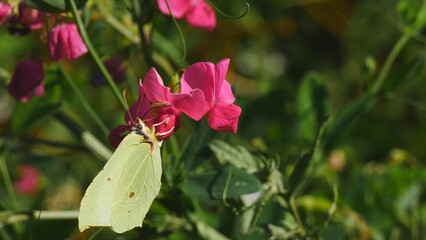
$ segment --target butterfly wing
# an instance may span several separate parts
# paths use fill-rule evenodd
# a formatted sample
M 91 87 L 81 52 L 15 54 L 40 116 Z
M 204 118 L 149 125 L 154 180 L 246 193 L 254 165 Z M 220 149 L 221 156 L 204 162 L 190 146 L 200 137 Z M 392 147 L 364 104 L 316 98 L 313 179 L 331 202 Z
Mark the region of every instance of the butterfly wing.
M 132 156 L 124 168 L 114 195 L 111 213 L 111 223 L 113 231 L 120 233 L 130 230 L 137 226 L 141 227 L 144 219 L 153 201 L 160 191 L 162 170 L 160 150 L 159 144 L 157 142 L 153 143 L 145 143 L 141 146 L 137 146 L 138 150 L 132 150 Z
M 81 202 L 79 218 L 79 229 L 82 231 L 90 227 L 97 226 L 111 226 L 112 208 L 115 196 L 119 187 L 120 178 L 123 176 L 124 169 L 130 164 L 139 161 L 135 156 L 140 155 L 140 152 L 146 152 L 146 150 L 150 145 L 147 143 L 142 143 L 144 140 L 143 136 L 131 133 L 126 136 L 120 144 L 112 156 L 98 175 L 97 175 L 89 186 Z

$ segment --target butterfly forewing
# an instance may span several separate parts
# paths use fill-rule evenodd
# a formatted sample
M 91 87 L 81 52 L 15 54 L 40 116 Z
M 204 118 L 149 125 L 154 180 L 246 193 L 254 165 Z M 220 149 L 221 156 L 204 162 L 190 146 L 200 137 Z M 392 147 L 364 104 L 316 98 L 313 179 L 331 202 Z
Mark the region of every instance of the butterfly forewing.
M 148 209 L 159 190 L 161 177 L 161 160 L 159 146 L 151 153 L 151 144 L 145 141 L 144 136 L 133 133 L 130 133 L 125 137 L 103 169 L 95 178 L 87 189 L 82 201 L 80 209 L 79 224 L 80 231 L 93 226 L 112 226 L 113 230 L 119 232 L 123 232 L 142 225 L 142 221 Z M 131 190 L 143 186 L 145 182 L 149 183 L 153 191 Z M 143 205 L 142 210 L 141 209 L 139 205 Z M 127 199 L 123 194 L 127 194 Z M 129 211 L 134 213 L 129 215 Z

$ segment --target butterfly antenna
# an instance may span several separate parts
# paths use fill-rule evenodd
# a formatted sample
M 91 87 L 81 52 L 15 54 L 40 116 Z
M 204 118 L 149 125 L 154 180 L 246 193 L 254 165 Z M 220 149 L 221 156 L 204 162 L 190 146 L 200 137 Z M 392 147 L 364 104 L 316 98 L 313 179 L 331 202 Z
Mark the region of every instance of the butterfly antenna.
M 125 88 L 123 91 L 123 98 L 126 106 L 127 112 L 128 115 L 132 123 L 134 123 L 134 121 L 130 113 L 130 111 L 128 103 L 126 97 L 126 92 L 127 92 Z

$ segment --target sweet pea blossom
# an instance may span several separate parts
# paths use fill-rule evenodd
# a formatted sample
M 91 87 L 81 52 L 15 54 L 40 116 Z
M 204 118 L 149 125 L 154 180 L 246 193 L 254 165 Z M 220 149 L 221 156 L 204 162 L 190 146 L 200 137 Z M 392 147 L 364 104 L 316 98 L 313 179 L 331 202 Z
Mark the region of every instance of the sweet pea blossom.
M 23 2 L 22 1 L 19 5 L 19 13 L 18 22 L 24 25 L 30 29 L 30 30 L 34 30 L 42 28 L 44 24 L 45 18 L 45 17 L 44 13 L 36 9 L 29 7 Z
M 9 93 L 13 96 L 19 100 L 23 102 L 27 102 L 31 97 L 36 96 L 44 96 L 44 88 L 42 84 L 44 77 L 43 62 L 39 60 L 27 60 L 17 64 L 8 88 Z
M 51 58 L 55 61 L 61 59 L 65 59 L 72 60 L 76 59 L 87 52 L 88 50 L 81 37 L 77 29 L 77 26 L 73 23 L 60 23 L 51 29 L 48 38 L 48 46 Z
M 219 63 L 215 64 L 208 62 L 204 62 L 196 63 L 188 67 L 182 76 L 181 81 L 181 93 L 187 93 L 199 88 L 203 93 L 203 100 L 202 102 L 204 111 L 202 115 L 206 114 L 208 125 L 213 129 L 220 131 L 229 131 L 236 133 L 238 125 L 238 120 L 241 113 L 241 108 L 234 104 L 235 98 L 233 94 L 229 83 L 224 79 L 227 72 L 230 59 L 222 59 Z
M 216 18 L 215 13 L 211 6 L 203 0 L 167 0 L 171 11 L 174 17 L 178 19 L 185 17 L 188 23 L 194 27 L 208 29 L 206 30 L 212 31 L 216 26 Z M 158 5 L 161 12 L 167 15 L 170 15 L 170 12 L 168 8 L 165 0 L 158 0 Z
M 0 2 L 0 26 L 4 24 L 11 16 L 13 12 L 13 7 L 10 5 Z
M 38 183 L 41 175 L 39 171 L 35 168 L 31 166 L 27 165 L 21 165 L 18 170 L 20 178 L 19 179 L 13 183 L 14 189 L 19 193 L 32 195 L 36 193 L 39 189 Z
M 182 112 L 193 118 L 201 119 L 203 112 L 203 106 L 196 103 L 201 101 L 203 96 L 201 90 L 196 90 L 183 94 L 170 93 L 170 88 L 164 86 L 162 79 L 154 68 L 150 68 L 143 81 L 140 83 L 138 100 L 136 101 L 125 115 L 125 120 L 128 125 L 121 125 L 115 128 L 109 135 L 109 143 L 116 148 L 123 138 L 123 133 L 131 131 L 138 125 L 137 118 L 141 119 L 150 129 L 154 128 L 157 139 L 161 141 L 167 138 L 180 128 L 181 122 L 181 116 Z

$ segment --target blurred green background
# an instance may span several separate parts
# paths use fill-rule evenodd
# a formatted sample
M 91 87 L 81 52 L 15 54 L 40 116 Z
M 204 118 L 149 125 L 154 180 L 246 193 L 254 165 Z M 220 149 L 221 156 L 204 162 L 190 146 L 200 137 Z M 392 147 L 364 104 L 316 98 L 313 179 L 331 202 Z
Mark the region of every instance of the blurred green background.
M 201 61 L 216 62 L 225 57 L 232 58 L 227 78 L 234 88 L 237 102 L 243 109 L 237 134 L 219 134 L 229 145 L 246 147 L 255 158 L 278 159 L 285 189 L 291 185 L 291 177 L 302 155 L 311 151 L 321 128 L 333 125 L 333 119 L 355 100 L 364 97 L 374 84 L 394 45 L 409 26 L 409 13 L 418 11 L 424 1 L 368 0 L 265 0 L 250 2 L 250 11 L 244 18 L 236 20 L 228 19 L 217 13 L 217 28 L 211 32 L 191 28 L 184 20 L 179 21 L 186 41 L 187 51 L 186 63 L 176 62 L 182 55 L 182 43 L 171 19 L 153 7 L 152 22 L 145 27 L 151 30 L 151 45 L 156 66 L 165 82 L 169 82 L 176 69 Z M 426 239 L 426 171 L 424 167 L 426 154 L 426 87 L 424 66 L 426 37 L 422 28 L 408 42 L 396 59 L 377 99 L 344 120 L 328 137 L 316 162 L 312 161 L 307 182 L 294 196 L 305 234 L 293 234 L 299 221 L 288 216 L 288 206 L 284 206 L 278 196 L 265 202 L 257 224 L 244 239 L 314 239 Z M 81 106 L 80 102 L 53 63 L 46 64 L 46 96 L 24 104 L 11 99 L 4 87 L 0 91 L 0 142 L 3 147 L 14 142 L 6 161 L 13 181 L 19 178 L 18 166 L 25 164 L 36 167 L 41 174 L 38 192 L 32 195 L 18 194 L 18 202 L 21 209 L 77 210 L 85 188 L 103 165 L 57 118 L 51 117 L 49 110 L 53 105 L 61 109 L 108 146 L 106 137 Z M 128 89 L 128 101 L 131 105 L 137 95 L 137 82 L 148 71 L 140 46 L 121 35 L 106 21 L 104 9 L 137 37 L 137 28 L 122 1 L 103 1 L 102 11 L 95 1 L 87 1 L 88 32 L 103 60 L 118 56 L 125 60 L 127 81 L 119 85 L 120 90 Z M 108 86 L 93 87 L 90 82 L 97 70 L 90 56 L 86 55 L 73 62 L 64 62 L 65 68 L 110 130 L 123 122 L 123 112 Z M 46 46 L 46 32 L 40 31 L 21 36 L 12 36 L 4 26 L 0 31 L 0 76 L 5 87 L 15 64 L 33 56 L 38 56 L 49 62 Z M 26 235 L 36 234 L 34 239 L 86 239 L 90 235 L 78 234 L 75 220 L 63 221 L 31 221 L 24 224 Z M 233 232 L 231 220 L 240 219 L 231 206 L 221 205 L 217 202 L 204 204 L 206 221 L 218 231 L 232 238 L 243 239 Z M 192 239 L 203 238 L 182 229 L 172 234 L 160 229 L 153 214 L 146 228 L 138 231 L 149 239 Z M 183 148 L 185 142 L 200 126 L 185 117 L 182 128 L 176 134 L 177 145 Z M 216 6 L 228 14 L 237 15 L 244 11 L 244 1 L 215 0 Z M 5 189 L 1 187 L 1 210 L 7 210 L 9 205 Z M 108 229 L 99 234 L 99 239 L 120 239 Z M 210 167 L 200 162 L 196 172 L 202 172 Z M 135 232 L 124 235 L 125 239 L 139 239 Z M 171 188 L 165 190 L 163 202 L 169 201 Z M 154 213 L 164 214 L 171 210 L 155 209 Z M 0 226 L 5 231 L 12 231 L 12 226 Z M 206 158 L 214 158 L 214 151 L 209 151 Z M 405 1 L 415 7 L 402 8 Z M 42 106 L 46 108 L 43 112 L 37 112 Z

